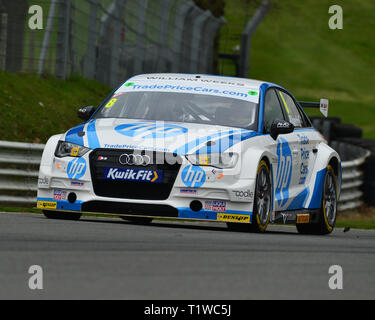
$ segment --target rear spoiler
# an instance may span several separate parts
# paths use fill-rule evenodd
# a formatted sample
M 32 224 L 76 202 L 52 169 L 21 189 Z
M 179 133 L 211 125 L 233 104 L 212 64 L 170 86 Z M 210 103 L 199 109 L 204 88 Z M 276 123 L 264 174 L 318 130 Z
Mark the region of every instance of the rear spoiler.
M 321 99 L 320 102 L 306 102 L 300 101 L 298 102 L 302 108 L 319 108 L 322 114 L 326 117 L 328 117 L 328 112 L 329 100 L 325 99 Z

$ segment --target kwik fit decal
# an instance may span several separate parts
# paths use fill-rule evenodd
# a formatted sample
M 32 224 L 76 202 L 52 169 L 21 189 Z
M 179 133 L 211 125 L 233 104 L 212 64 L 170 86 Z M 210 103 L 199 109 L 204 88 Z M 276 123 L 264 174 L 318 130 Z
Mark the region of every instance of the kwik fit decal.
M 104 170 L 103 178 L 106 180 L 135 181 L 140 182 L 159 183 L 163 183 L 163 171 L 158 170 L 156 171 L 151 170 L 131 169 L 116 168 L 106 167 Z

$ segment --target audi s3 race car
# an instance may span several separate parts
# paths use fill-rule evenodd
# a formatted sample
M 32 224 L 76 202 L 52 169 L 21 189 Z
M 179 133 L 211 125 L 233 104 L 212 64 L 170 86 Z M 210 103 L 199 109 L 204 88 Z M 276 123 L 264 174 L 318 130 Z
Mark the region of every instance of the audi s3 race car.
M 248 79 L 203 75 L 169 74 L 137 75 L 121 85 L 97 108 L 90 106 L 80 109 L 77 114 L 85 122 L 64 133 L 52 136 L 45 146 L 39 173 L 37 206 L 48 218 L 77 220 L 84 213 L 114 214 L 135 222 L 147 223 L 156 218 L 166 218 L 224 222 L 230 229 L 263 232 L 270 223 L 295 224 L 299 232 L 305 234 L 328 234 L 334 229 L 341 186 L 341 161 L 336 151 L 329 147 L 323 136 L 313 128 L 302 107 L 319 107 L 327 116 L 328 102 L 324 100 L 319 103 L 300 103 L 287 90 L 276 84 Z

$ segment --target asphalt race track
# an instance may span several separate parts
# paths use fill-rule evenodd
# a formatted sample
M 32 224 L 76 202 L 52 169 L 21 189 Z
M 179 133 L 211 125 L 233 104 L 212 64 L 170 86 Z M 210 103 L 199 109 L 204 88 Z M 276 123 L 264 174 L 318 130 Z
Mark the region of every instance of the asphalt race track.
M 85 217 L 79 222 L 49 220 L 38 214 L 0 214 L 0 299 L 7 299 L 292 299 L 375 299 L 375 231 L 351 230 L 345 233 L 340 228 L 329 236 L 302 236 L 296 233 L 295 227 L 271 226 L 266 234 L 253 234 L 227 231 L 223 224 L 216 224 L 156 222 L 149 226 L 136 225 L 121 220 Z M 40 265 L 43 269 L 43 290 L 30 290 L 28 286 L 29 277 L 28 270 L 31 265 Z M 328 286 L 329 275 L 328 270 L 331 265 L 340 265 L 343 269 L 343 290 L 331 290 Z

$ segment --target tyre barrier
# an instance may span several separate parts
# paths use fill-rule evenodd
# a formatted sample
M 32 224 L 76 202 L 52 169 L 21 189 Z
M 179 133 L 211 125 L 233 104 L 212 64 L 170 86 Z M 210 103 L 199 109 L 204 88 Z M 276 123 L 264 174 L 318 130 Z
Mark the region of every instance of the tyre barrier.
M 347 138 L 355 139 L 362 138 L 363 133 L 362 129 L 354 125 L 350 124 L 345 124 L 341 123 L 341 119 L 338 117 L 329 117 L 325 118 L 321 117 L 310 117 L 311 120 L 314 127 L 321 132 L 326 139 L 330 142 L 334 140 L 339 140 Z
M 361 147 L 370 151 L 372 153 L 367 157 L 365 162 L 362 167 L 364 174 L 364 182 L 362 186 L 362 190 L 364 194 L 364 201 L 366 205 L 371 206 L 375 206 L 375 140 L 368 139 L 352 138 L 344 138 L 340 140 L 343 141 L 342 142 Z
M 22 143 L 16 142 L 0 141 L 0 206 L 7 207 L 31 207 L 35 206 L 36 199 L 38 174 L 42 153 L 45 145 L 41 144 Z M 342 159 L 343 175 L 342 192 L 339 205 L 340 210 L 354 209 L 363 204 L 363 199 L 367 205 L 375 205 L 375 141 L 366 139 L 352 138 L 347 138 L 340 141 L 332 141 L 331 145 L 340 155 Z
M 341 211 L 353 209 L 360 207 L 364 202 L 365 192 L 364 194 L 363 188 L 365 181 L 364 166 L 371 153 L 370 151 L 356 145 L 341 141 L 332 141 L 330 145 L 334 149 L 339 153 L 342 161 L 342 179 L 341 194 L 339 204 L 339 210 Z
M 335 146 L 335 143 L 340 142 L 346 143 L 353 146 L 353 151 L 355 146 L 360 147 L 369 151 L 370 151 L 370 155 L 366 158 L 364 162 L 360 167 L 363 174 L 362 178 L 363 182 L 358 190 L 362 191 L 364 203 L 369 206 L 375 206 L 375 140 L 367 139 L 362 138 L 363 133 L 362 129 L 350 124 L 343 124 L 340 117 L 310 117 L 314 127 L 322 133 L 331 145 Z M 340 156 L 345 157 L 345 155 L 340 154 Z

